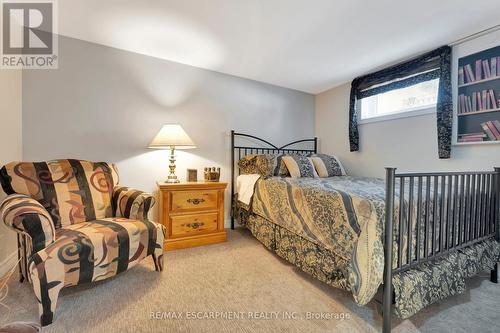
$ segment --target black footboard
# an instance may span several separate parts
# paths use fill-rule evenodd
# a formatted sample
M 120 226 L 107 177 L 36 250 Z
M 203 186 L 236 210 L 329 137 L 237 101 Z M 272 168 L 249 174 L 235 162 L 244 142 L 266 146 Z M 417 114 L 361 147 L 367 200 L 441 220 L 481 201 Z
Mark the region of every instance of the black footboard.
M 491 238 L 500 239 L 500 167 L 490 172 L 468 172 L 396 174 L 396 168 L 386 168 L 386 211 L 384 249 L 385 256 L 383 306 L 383 332 L 391 332 L 391 314 L 393 299 L 392 276 L 428 261 Z M 497 282 L 498 263 L 492 273 L 492 281 Z

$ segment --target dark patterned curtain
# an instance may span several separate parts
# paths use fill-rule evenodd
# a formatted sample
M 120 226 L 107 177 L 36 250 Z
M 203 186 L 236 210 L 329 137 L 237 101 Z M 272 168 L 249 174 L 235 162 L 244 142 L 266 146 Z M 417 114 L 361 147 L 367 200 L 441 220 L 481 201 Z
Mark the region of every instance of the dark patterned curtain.
M 360 111 L 356 109 L 356 102 L 357 100 L 389 91 L 406 87 L 434 79 L 439 78 L 439 87 L 437 105 L 437 131 L 439 154 L 439 158 L 450 158 L 452 130 L 452 103 L 451 80 L 451 47 L 444 46 L 416 58 L 364 76 L 353 79 L 351 86 L 349 116 L 349 131 L 350 151 L 359 151 L 358 112 Z

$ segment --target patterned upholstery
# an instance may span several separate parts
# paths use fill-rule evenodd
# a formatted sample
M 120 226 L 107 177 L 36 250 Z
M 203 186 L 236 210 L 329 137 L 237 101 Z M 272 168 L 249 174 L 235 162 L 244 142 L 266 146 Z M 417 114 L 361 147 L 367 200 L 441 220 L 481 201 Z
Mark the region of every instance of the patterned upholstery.
M 118 217 L 123 217 L 131 219 L 135 219 L 143 221 L 147 219 L 147 214 L 151 206 L 154 205 L 154 198 L 146 193 L 128 188 L 129 187 L 115 187 L 113 191 L 112 202 L 113 212 L 113 216 Z
M 50 215 L 39 202 L 25 195 L 19 194 L 14 194 L 7 197 L 0 206 L 0 217 L 7 226 L 18 232 L 28 234 L 31 239 L 34 252 L 42 249 L 54 242 L 56 234 L 54 224 Z
M 113 188 L 118 182 L 118 176 L 114 165 L 76 160 L 56 160 L 47 162 L 13 162 L 6 165 L 0 170 L 0 177 L 4 191 L 8 194 L 25 194 L 40 202 L 50 214 L 56 228 L 82 222 L 105 218 L 112 217 L 111 198 Z
M 153 197 L 143 192 L 118 186 L 118 175 L 114 165 L 76 160 L 57 160 L 37 163 L 17 162 L 8 164 L 0 170 L 1 185 L 8 196 L 0 205 L 0 217 L 6 225 L 20 234 L 21 274 L 32 283 L 39 305 L 41 325 L 52 324 L 59 292 L 61 288 L 105 279 L 116 275 L 129 269 L 151 254 L 157 271 L 163 270 L 163 242 L 165 234 L 164 226 L 148 220 L 148 212 L 154 204 Z

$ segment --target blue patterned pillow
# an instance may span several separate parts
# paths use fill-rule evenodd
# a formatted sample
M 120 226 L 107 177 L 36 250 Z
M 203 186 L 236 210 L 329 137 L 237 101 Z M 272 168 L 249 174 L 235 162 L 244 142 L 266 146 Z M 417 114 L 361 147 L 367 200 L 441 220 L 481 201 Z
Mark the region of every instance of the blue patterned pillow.
M 292 178 L 307 177 L 318 177 L 312 161 L 309 157 L 297 155 L 286 155 L 282 159 Z
M 338 159 L 334 156 L 323 154 L 316 154 L 311 156 L 311 159 L 318 174 L 321 178 L 337 176 L 345 176 L 346 173 L 342 165 Z

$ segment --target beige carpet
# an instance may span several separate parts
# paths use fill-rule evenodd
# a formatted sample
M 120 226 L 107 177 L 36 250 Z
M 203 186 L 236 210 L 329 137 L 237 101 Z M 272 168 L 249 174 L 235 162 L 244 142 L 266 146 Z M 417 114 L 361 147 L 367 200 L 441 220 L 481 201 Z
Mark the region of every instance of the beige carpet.
M 43 330 L 47 332 L 273 332 L 373 332 L 380 331 L 380 319 L 373 302 L 364 307 L 356 306 L 349 293 L 327 286 L 305 274 L 267 250 L 244 229 L 231 232 L 229 242 L 222 244 L 171 252 L 166 257 L 166 270 L 161 274 L 154 272 L 152 260 L 148 258 L 139 266 L 115 278 L 90 285 L 71 288 L 62 291 L 58 304 L 55 323 Z M 491 284 L 486 273 L 469 281 L 467 293 L 431 306 L 410 319 L 404 321 L 394 320 L 394 332 L 500 332 L 500 285 Z M 20 284 L 11 280 L 9 296 L 5 302 L 11 309 L 10 314 L 0 307 L 0 322 L 13 321 L 36 321 L 38 311 L 31 288 L 27 283 Z M 308 313 L 325 317 L 321 318 L 307 318 Z M 226 315 L 224 319 L 211 319 L 218 315 Z

